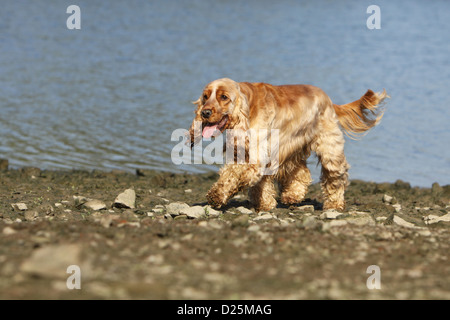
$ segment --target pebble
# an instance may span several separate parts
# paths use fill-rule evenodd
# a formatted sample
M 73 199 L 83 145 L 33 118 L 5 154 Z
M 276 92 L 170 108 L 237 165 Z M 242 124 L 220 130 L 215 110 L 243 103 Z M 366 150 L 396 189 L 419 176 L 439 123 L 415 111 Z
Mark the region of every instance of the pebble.
M 3 229 L 2 233 L 5 235 L 11 235 L 16 233 L 17 231 L 14 229 L 8 226 L 7 226 Z
M 315 216 L 309 216 L 304 219 L 302 224 L 301 226 L 308 229 L 314 229 L 318 227 L 323 223 L 321 222 L 319 222 Z
M 24 213 L 24 217 L 26 221 L 32 221 L 37 217 L 39 216 L 38 212 L 36 211 L 27 211 Z
M 201 206 L 195 206 L 186 208 L 180 210 L 180 214 L 184 214 L 185 215 L 189 218 L 193 219 L 200 218 L 206 216 L 205 208 Z
M 239 213 L 246 214 L 252 214 L 253 212 L 253 211 L 242 206 L 238 207 L 236 209 Z
M 105 203 L 99 200 L 94 200 L 96 199 L 92 200 L 91 200 L 84 203 L 83 206 L 84 207 L 88 209 L 95 210 L 93 211 L 103 210 L 107 208 Z
M 172 215 L 174 216 L 179 215 L 181 210 L 189 208 L 189 205 L 183 202 L 172 202 L 174 203 L 169 203 L 169 204 L 165 206 L 167 214 Z
M 260 215 L 259 216 L 254 218 L 253 220 L 256 221 L 261 220 L 265 220 L 274 219 L 275 217 L 270 213 L 264 213 Z
M 218 217 L 218 216 L 223 213 L 222 212 L 218 210 L 213 209 L 211 206 L 207 205 L 204 207 L 206 212 L 208 216 L 214 217 Z
M 260 227 L 256 224 L 252 225 L 247 228 L 247 231 L 251 232 L 255 232 L 260 231 Z
M 411 223 L 406 221 L 400 217 L 396 215 L 394 215 L 393 221 L 397 224 L 404 227 L 411 228 L 420 228 Z
M 427 224 L 432 224 L 437 223 L 441 221 L 446 222 L 450 222 L 450 213 L 447 213 L 446 215 L 440 216 L 430 214 L 430 215 L 424 217 L 423 219 L 426 225 Z
M 68 275 L 66 271 L 68 266 L 73 265 L 81 266 L 80 256 L 82 251 L 80 246 L 76 244 L 60 244 L 58 245 L 50 245 L 39 248 L 33 251 L 30 257 L 23 262 L 19 269 L 21 271 L 27 274 L 48 278 L 56 278 L 67 279 Z
M 111 216 L 110 215 L 106 215 L 104 216 L 100 219 L 100 223 L 103 227 L 108 228 L 112 225 L 113 220 Z
M 333 220 L 329 222 L 325 222 L 322 227 L 322 230 L 325 231 L 329 229 L 330 228 L 334 227 L 343 226 L 348 224 L 348 222 L 344 220 Z
M 293 211 L 296 212 L 308 212 L 313 213 L 315 210 L 313 205 L 305 205 L 301 206 L 295 207 Z
M 89 199 L 83 196 L 79 196 L 75 195 L 73 197 L 75 206 L 78 206 L 92 199 Z
M 136 194 L 134 190 L 132 189 L 126 189 L 126 190 L 118 195 L 114 202 L 113 206 L 119 208 L 127 208 L 134 209 L 135 207 Z
M 395 198 L 386 194 L 384 194 L 382 201 L 385 203 L 390 204 L 394 203 L 395 202 Z
M 6 171 L 8 170 L 9 162 L 7 159 L 0 159 L 0 171 Z
M 239 215 L 238 217 L 234 219 L 231 223 L 232 227 L 238 227 L 242 226 L 243 227 L 247 227 L 249 224 L 249 219 L 248 215 Z
M 348 218 L 344 220 L 351 224 L 360 226 L 367 225 L 375 225 L 375 221 L 368 215 L 364 215 L 366 216 L 361 216 L 353 218 Z
M 324 211 L 320 216 L 321 219 L 335 219 L 339 216 L 343 214 L 333 209 L 330 210 Z
M 14 203 L 10 205 L 12 206 L 14 210 L 24 211 L 28 209 L 27 205 L 24 203 Z

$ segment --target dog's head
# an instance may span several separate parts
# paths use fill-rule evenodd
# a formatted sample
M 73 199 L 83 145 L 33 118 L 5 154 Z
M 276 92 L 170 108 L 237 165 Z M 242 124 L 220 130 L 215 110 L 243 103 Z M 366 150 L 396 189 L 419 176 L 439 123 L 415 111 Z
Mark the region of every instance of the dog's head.
M 227 78 L 223 78 L 214 81 L 206 85 L 199 99 L 192 103 L 197 104 L 196 114 L 190 130 L 191 140 L 191 145 L 197 142 L 201 137 L 206 138 L 216 137 L 222 133 L 227 129 L 231 129 L 239 127 L 243 129 L 248 129 L 248 107 L 246 98 L 242 93 L 240 89 L 239 83 Z M 201 136 L 194 140 L 194 125 L 196 121 L 201 124 Z

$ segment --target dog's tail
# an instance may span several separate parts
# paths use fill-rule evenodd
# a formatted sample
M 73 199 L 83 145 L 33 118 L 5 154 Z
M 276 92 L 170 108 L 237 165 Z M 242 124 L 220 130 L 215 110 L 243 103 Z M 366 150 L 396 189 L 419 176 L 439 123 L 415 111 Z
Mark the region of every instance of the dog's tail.
M 384 108 L 382 104 L 385 98 L 389 98 L 384 89 L 382 93 L 374 93 L 372 90 L 368 90 L 360 99 L 350 103 L 342 105 L 333 104 L 334 109 L 338 117 L 338 119 L 347 136 L 353 139 L 357 139 L 361 137 L 370 129 L 379 123 L 384 113 Z

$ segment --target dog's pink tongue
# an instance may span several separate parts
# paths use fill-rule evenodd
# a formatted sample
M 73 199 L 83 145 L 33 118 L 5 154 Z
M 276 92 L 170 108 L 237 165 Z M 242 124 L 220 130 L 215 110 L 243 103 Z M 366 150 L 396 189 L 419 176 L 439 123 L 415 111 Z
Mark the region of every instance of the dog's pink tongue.
M 216 130 L 217 130 L 218 126 L 217 124 L 215 125 L 209 126 L 205 126 L 203 129 L 202 136 L 205 138 L 211 138 Z

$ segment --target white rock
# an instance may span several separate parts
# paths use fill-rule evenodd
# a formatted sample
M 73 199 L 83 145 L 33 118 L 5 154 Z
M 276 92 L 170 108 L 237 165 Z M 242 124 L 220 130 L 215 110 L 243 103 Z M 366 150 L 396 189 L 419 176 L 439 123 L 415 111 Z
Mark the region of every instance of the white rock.
M 14 229 L 8 226 L 7 226 L 3 229 L 2 233 L 5 235 L 11 235 L 16 233 L 17 231 Z
M 237 211 L 243 214 L 252 214 L 253 212 L 253 211 L 242 206 L 239 207 L 235 209 L 237 210 Z
M 100 219 L 100 223 L 103 227 L 108 228 L 112 225 L 113 220 L 111 216 L 110 215 L 106 215 L 104 216 Z
M 91 200 L 84 203 L 83 206 L 87 208 L 95 211 L 102 210 L 107 208 L 105 203 L 99 200 L 97 200 L 93 199 L 95 200 Z
M 23 262 L 20 267 L 20 271 L 33 275 L 42 277 L 66 279 L 69 275 L 67 273 L 67 268 L 71 265 L 75 265 L 80 266 L 84 276 L 84 270 L 81 264 L 80 258 L 81 252 L 81 246 L 74 244 L 63 244 L 59 245 L 51 245 L 39 248 L 32 252 L 31 256 Z
M 36 211 L 26 211 L 24 214 L 24 216 L 25 220 L 29 221 L 33 221 L 35 218 L 39 216 L 38 212 Z
M 208 205 L 204 206 L 204 208 L 208 216 L 214 217 L 218 217 L 218 216 L 223 213 L 222 212 L 218 210 L 213 209 L 211 206 Z
M 77 206 L 86 202 L 90 200 L 93 200 L 88 198 L 87 198 L 83 196 L 79 196 L 75 195 L 73 197 L 75 205 Z
M 192 193 L 192 189 L 187 189 L 183 191 L 186 193 Z
M 333 220 L 329 222 L 325 222 L 322 227 L 322 230 L 325 231 L 333 227 L 336 227 L 343 226 L 348 224 L 348 222 L 344 220 Z
M 247 228 L 247 231 L 252 232 L 256 232 L 260 230 L 260 227 L 256 224 L 252 225 Z
M 384 203 L 388 203 L 389 204 L 393 201 L 393 197 L 386 194 L 384 194 L 383 199 L 382 199 Z
M 368 215 L 363 215 L 353 218 L 348 218 L 344 220 L 351 224 L 360 226 L 367 225 L 375 225 L 375 221 Z
M 189 218 L 196 219 L 196 218 L 200 218 L 206 215 L 205 208 L 201 206 L 192 206 L 194 207 L 190 207 L 180 210 L 180 214 L 184 214 L 185 215 Z
M 423 218 L 425 223 L 428 224 L 432 224 L 437 223 L 441 221 L 446 222 L 450 222 L 450 213 L 446 213 L 448 214 L 442 216 L 432 215 L 431 214 Z
M 401 205 L 399 204 L 393 204 L 392 206 L 395 210 L 396 212 L 400 212 L 401 210 Z
M 260 220 L 265 220 L 274 219 L 275 217 L 270 213 L 265 213 L 261 215 L 258 215 L 260 216 L 254 218 L 253 220 L 255 221 Z
M 324 211 L 320 216 L 321 219 L 335 219 L 339 216 L 343 214 L 333 209 L 330 210 Z
M 135 207 L 136 194 L 134 190 L 132 189 L 126 189 L 125 191 L 119 194 L 115 200 L 113 205 L 118 208 L 127 208 L 134 209 Z
M 185 203 L 181 202 L 172 202 L 174 203 L 169 203 L 169 204 L 165 206 L 166 210 L 167 213 L 174 216 L 180 215 L 180 212 L 181 210 L 189 208 L 189 205 Z
M 413 224 L 409 222 L 408 222 L 396 215 L 394 215 L 393 222 L 401 226 L 411 228 L 420 228 Z
M 14 203 L 10 205 L 16 210 L 23 211 L 24 211 L 28 209 L 27 205 L 24 203 Z
M 314 212 L 314 206 L 312 205 L 302 205 L 304 206 L 299 206 L 294 209 L 294 212 Z

